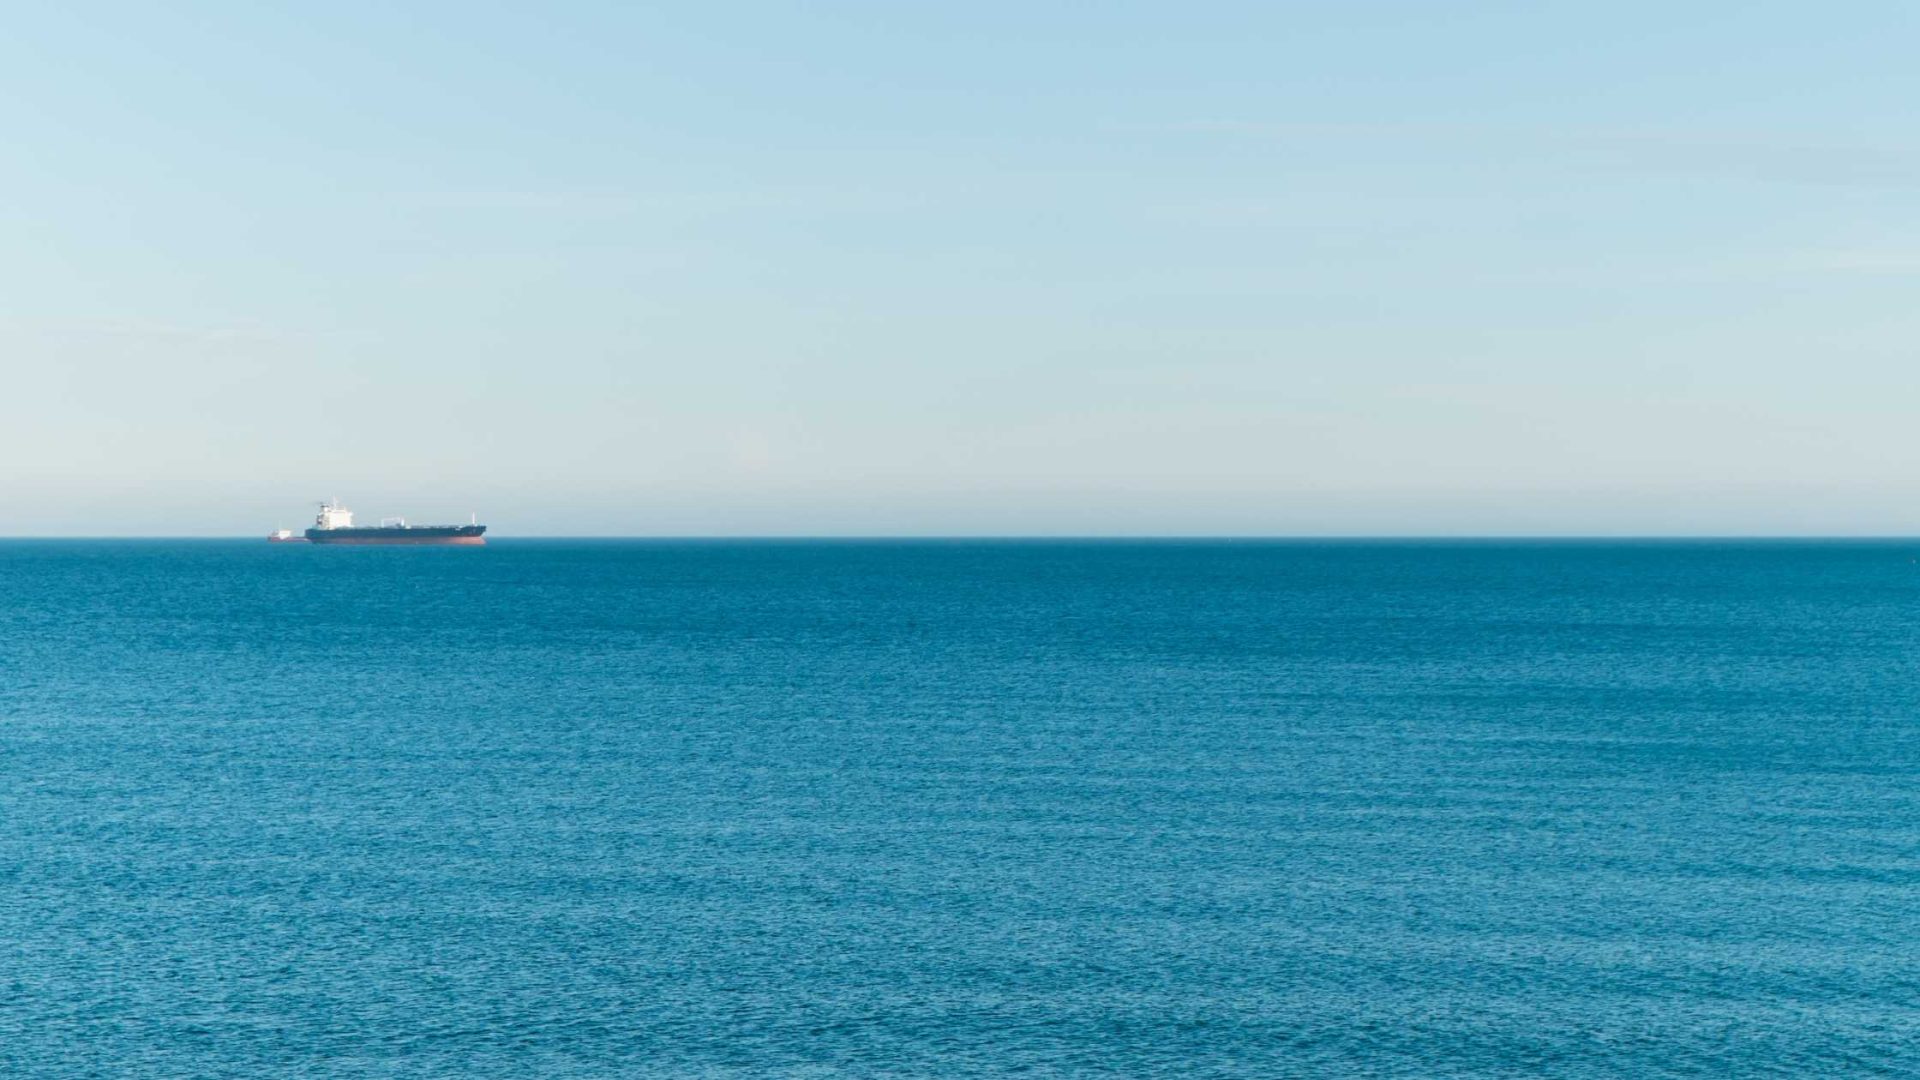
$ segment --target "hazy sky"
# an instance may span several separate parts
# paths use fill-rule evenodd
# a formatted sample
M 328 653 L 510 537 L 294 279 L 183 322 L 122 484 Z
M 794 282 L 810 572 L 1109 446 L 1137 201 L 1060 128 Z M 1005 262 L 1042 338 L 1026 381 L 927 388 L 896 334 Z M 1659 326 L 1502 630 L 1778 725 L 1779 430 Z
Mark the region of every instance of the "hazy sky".
M 250 534 L 307 520 L 312 500 L 336 494 L 365 516 L 456 517 L 475 509 L 501 533 L 1920 533 L 1920 63 L 1920 10 L 1907 3 L 1422 3 L 969 3 L 24 5 L 9 12 L 0 68 L 0 534 Z

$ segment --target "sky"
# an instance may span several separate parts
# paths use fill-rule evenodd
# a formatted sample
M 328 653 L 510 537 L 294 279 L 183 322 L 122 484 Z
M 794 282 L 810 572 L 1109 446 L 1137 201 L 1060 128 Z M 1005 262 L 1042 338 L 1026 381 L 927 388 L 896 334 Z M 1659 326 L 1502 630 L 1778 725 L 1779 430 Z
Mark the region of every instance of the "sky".
M 0 535 L 252 535 L 309 521 L 314 501 L 337 495 L 364 518 L 483 519 L 500 535 L 1839 535 L 1920 533 L 1920 64 L 1920 9 L 1902 3 L 816 3 L 24 5 L 10 12 L 0 58 Z

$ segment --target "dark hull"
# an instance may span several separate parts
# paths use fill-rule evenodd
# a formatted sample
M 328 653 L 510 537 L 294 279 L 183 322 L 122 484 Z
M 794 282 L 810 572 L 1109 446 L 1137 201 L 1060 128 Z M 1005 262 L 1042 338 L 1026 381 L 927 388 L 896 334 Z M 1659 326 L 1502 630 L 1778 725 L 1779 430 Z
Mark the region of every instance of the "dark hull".
M 401 526 L 327 529 L 311 528 L 305 531 L 305 538 L 313 544 L 400 546 L 484 546 L 485 525 L 463 526 Z

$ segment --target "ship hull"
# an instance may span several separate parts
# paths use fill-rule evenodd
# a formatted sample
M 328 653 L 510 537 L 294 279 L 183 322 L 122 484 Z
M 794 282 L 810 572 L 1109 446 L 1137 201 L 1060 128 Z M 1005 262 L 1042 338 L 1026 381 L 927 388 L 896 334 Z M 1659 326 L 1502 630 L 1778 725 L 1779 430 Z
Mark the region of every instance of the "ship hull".
M 307 529 L 304 538 L 314 544 L 352 546 L 485 546 L 485 525 L 463 526 L 402 526 L 366 528 Z

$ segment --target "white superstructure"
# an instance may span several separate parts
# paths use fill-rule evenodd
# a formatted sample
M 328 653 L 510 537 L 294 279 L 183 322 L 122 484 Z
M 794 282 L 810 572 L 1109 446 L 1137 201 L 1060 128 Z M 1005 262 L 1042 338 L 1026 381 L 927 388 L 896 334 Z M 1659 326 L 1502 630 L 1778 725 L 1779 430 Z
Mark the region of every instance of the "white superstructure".
M 352 528 L 353 513 L 339 504 L 336 498 L 320 505 L 320 510 L 315 522 L 315 528 L 325 530 Z

